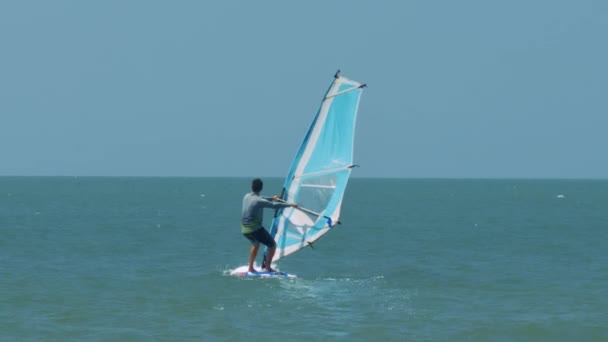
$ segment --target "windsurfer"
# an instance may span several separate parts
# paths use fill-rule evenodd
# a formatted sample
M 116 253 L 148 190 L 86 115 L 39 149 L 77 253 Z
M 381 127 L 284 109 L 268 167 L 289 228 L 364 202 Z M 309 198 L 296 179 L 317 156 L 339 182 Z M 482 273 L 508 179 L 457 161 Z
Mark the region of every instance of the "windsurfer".
M 297 207 L 296 203 L 290 203 L 278 202 L 279 196 L 267 197 L 263 197 L 259 195 L 263 188 L 263 183 L 261 179 L 257 178 L 252 181 L 251 189 L 253 191 L 244 195 L 243 202 L 241 222 L 242 234 L 252 243 L 248 263 L 248 272 L 256 272 L 253 265 L 258 252 L 260 243 L 268 247 L 266 258 L 264 264 L 264 270 L 270 272 L 275 271 L 270 267 L 276 248 L 276 243 L 272 237 L 262 225 L 263 219 L 263 209 L 266 208 L 278 209 L 288 207 Z

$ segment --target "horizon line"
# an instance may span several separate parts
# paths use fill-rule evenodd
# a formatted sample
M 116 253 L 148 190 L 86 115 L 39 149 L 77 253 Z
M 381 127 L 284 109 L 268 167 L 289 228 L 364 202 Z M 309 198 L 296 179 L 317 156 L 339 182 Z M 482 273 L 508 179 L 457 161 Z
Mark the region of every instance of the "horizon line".
M 420 180 L 608 180 L 608 177 L 580 177 L 532 176 L 443 176 L 351 176 L 350 179 L 397 179 Z M 168 176 L 158 175 L 0 175 L 0 178 L 200 178 L 249 179 L 256 178 L 279 179 L 284 179 L 284 176 L 261 176 L 257 175 L 253 176 L 197 176 L 175 175 Z

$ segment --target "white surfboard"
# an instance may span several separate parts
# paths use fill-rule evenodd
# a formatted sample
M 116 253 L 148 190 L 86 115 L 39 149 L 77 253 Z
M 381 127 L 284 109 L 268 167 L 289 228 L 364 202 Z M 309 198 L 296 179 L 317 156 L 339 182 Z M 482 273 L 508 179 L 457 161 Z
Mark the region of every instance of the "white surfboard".
M 286 272 L 277 271 L 273 272 L 264 271 L 252 272 L 248 272 L 248 266 L 242 266 L 230 271 L 230 275 L 244 277 L 262 277 L 285 278 L 296 278 L 297 276 L 293 274 L 290 274 Z

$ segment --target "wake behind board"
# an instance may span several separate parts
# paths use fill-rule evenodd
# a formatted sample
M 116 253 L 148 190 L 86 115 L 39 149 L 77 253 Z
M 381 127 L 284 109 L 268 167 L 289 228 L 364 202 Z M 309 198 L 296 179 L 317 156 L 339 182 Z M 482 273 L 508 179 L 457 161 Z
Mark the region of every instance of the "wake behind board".
M 242 266 L 230 271 L 230 275 L 244 277 L 251 277 L 274 278 L 296 278 L 296 275 L 285 272 L 278 271 L 272 272 L 265 271 L 251 272 L 247 272 L 247 266 Z

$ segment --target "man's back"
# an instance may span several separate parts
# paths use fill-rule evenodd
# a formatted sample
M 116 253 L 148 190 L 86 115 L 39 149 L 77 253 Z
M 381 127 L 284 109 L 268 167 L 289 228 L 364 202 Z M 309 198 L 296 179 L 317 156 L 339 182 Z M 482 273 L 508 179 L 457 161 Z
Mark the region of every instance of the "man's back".
M 276 208 L 274 209 L 290 206 L 287 204 L 273 202 L 266 198 L 260 196 L 256 193 L 252 192 L 246 194 L 243 199 L 242 213 L 241 222 L 243 233 L 247 233 L 252 232 L 262 227 L 263 217 L 263 209 L 266 208 Z

